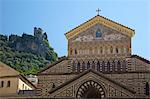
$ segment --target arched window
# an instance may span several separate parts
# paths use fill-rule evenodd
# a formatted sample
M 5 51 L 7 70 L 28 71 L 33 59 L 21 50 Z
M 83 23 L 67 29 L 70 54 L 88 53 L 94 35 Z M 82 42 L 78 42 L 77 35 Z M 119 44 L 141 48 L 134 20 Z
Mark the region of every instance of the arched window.
M 102 65 L 102 72 L 106 71 L 105 70 L 105 62 L 103 60 Z
M 119 52 L 117 47 L 116 49 L 116 53 L 118 53 Z
M 115 61 L 112 61 L 112 70 L 114 73 L 115 69 Z
M 92 65 L 92 69 L 95 70 L 95 62 L 93 60 Z
M 75 56 L 77 54 L 77 50 L 75 48 Z
M 107 65 L 107 72 L 110 72 L 110 62 L 108 60 Z
M 82 71 L 86 70 L 85 69 L 85 62 L 83 60 L 82 67 Z
M 10 81 L 7 81 L 7 87 L 10 87 Z
M 117 63 L 117 71 L 120 71 L 121 69 L 121 64 L 119 60 Z
M 90 67 L 90 62 L 88 61 L 87 65 L 87 69 L 91 68 Z
M 4 81 L 1 81 L 1 87 L 4 87 Z
M 145 87 L 145 95 L 149 95 L 149 84 L 150 83 L 146 82 Z
M 102 34 L 99 29 L 96 33 L 96 38 L 98 38 L 102 37 Z
M 55 84 L 53 82 L 52 84 L 52 88 L 55 88 Z
M 77 72 L 80 72 L 80 62 L 78 62 L 77 67 Z
M 126 71 L 126 61 L 124 60 L 123 59 L 122 66 L 123 71 Z
M 97 65 L 97 71 L 100 71 L 100 62 L 98 60 Z

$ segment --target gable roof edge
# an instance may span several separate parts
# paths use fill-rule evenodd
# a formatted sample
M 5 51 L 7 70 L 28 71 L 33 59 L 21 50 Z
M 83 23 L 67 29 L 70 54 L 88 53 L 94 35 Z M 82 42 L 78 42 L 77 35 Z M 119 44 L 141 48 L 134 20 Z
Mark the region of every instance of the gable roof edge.
M 150 64 L 150 61 L 138 55 L 132 55 L 131 58 L 136 58 L 148 64 Z
M 63 61 L 67 59 L 67 58 L 68 57 L 64 56 L 62 57 L 61 57 L 55 62 L 51 64 L 48 64 L 44 69 L 40 70 L 37 74 L 38 75 L 44 71 L 50 68 Z
M 116 25 L 125 28 L 123 30 L 127 32 L 125 33 L 129 33 L 127 34 L 131 36 L 131 37 L 135 34 L 135 30 L 121 24 L 117 22 L 111 20 L 105 17 L 98 15 L 96 16 L 81 24 L 69 31 L 70 32 L 65 33 L 66 38 L 69 39 L 73 36 L 71 35 L 73 35 L 74 37 L 75 33 L 74 35 L 72 34 L 72 32 L 76 32 L 76 34 L 80 31 L 82 32 L 83 30 L 83 28 L 87 28 L 88 27 L 92 24 L 94 24 L 94 22 L 101 21 L 99 20 L 95 20 L 97 18 L 103 18 L 101 19 L 109 22 L 111 22 L 108 24 L 112 23 Z M 116 26 L 112 27 L 119 31 L 122 31 L 121 28 L 116 28 Z M 84 27 L 82 27 L 86 24 L 88 24 L 88 26 Z M 93 19 L 94 21 L 93 23 L 90 23 Z M 101 22 L 104 23 L 106 26 L 106 23 L 105 22 Z M 78 28 L 79 30 L 77 30 Z M 79 29 L 80 28 L 82 29 Z M 126 31 L 127 30 L 129 31 Z

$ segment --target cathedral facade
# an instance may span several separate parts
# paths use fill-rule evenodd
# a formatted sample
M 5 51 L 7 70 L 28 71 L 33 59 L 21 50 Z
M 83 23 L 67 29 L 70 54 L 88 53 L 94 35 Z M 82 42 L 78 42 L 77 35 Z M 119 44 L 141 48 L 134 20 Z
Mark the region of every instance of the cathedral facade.
M 37 90 L 36 94 L 40 97 L 51 98 L 70 98 L 79 99 L 96 98 L 100 99 L 107 98 L 150 98 L 149 94 L 150 70 L 150 61 L 143 58 L 137 55 L 132 55 L 131 52 L 132 51 L 131 40 L 135 33 L 133 29 L 129 28 L 111 20 L 99 15 L 98 15 L 84 23 L 71 30 L 65 34 L 68 41 L 68 56 L 59 58 L 58 61 L 48 66 L 42 70 L 38 73 L 38 77 L 39 81 L 37 86 Z

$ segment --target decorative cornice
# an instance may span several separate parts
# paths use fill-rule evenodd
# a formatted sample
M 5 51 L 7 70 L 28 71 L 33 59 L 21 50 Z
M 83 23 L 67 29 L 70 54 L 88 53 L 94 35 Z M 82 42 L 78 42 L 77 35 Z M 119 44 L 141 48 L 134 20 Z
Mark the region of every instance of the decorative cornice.
M 135 33 L 135 31 L 134 30 L 130 28 L 120 24 L 109 19 L 105 17 L 98 15 L 96 16 L 82 24 L 71 30 L 65 34 L 67 38 L 68 39 L 69 39 L 82 32 L 83 31 L 84 31 L 94 25 L 98 23 L 102 24 L 113 29 L 118 31 L 130 37 L 132 37 Z

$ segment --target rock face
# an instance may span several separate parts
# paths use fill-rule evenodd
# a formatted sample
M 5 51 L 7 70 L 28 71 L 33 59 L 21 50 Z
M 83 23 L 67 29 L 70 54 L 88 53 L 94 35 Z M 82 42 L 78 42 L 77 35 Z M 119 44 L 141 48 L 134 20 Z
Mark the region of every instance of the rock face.
M 53 48 L 49 45 L 46 32 L 44 34 L 43 31 L 41 28 L 36 28 L 35 26 L 34 31 L 34 35 L 32 35 L 34 36 L 23 33 L 22 36 L 12 35 L 9 36 L 9 45 L 14 49 L 12 50 L 22 51 L 31 52 L 31 53 L 40 55 L 44 57 L 48 60 L 53 60 L 51 56 L 53 56 L 53 54 L 56 55 L 56 53 L 54 53 Z
M 36 74 L 40 69 L 44 68 L 47 64 L 55 62 L 57 59 L 57 55 L 53 49 L 49 44 L 46 33 L 43 33 L 43 30 L 40 28 L 34 28 L 34 35 L 30 35 L 23 33 L 22 36 L 12 35 L 11 35 L 8 37 L 0 34 L 0 61 L 10 66 L 16 70 L 23 74 Z

